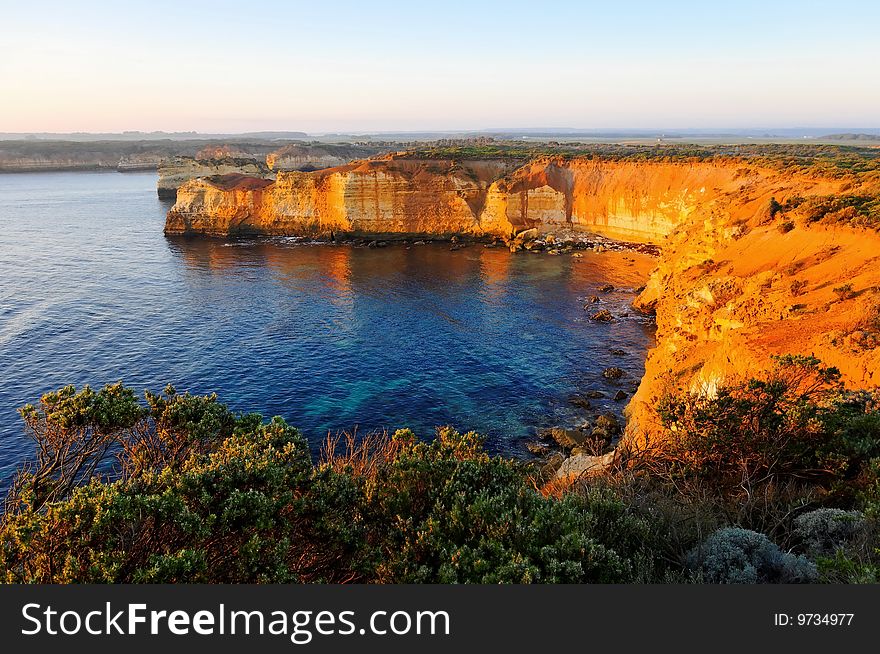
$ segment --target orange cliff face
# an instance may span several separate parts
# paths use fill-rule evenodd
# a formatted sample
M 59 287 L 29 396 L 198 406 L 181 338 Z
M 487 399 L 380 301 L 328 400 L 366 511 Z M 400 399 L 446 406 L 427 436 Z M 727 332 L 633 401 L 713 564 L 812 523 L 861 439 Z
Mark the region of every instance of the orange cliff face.
M 663 245 L 659 264 L 635 304 L 637 308 L 656 311 L 656 346 L 647 357 L 645 375 L 628 408 L 628 439 L 640 445 L 656 440 L 660 427 L 655 407 L 663 393 L 682 391 L 711 395 L 722 386 L 762 376 L 777 355 L 816 356 L 824 365 L 837 367 L 847 388 L 880 388 L 880 234 L 875 230 L 840 224 L 811 223 L 795 209 L 775 216 L 770 214 L 771 198 L 784 205 L 788 199 L 838 195 L 877 196 L 877 179 L 858 186 L 846 179 L 831 179 L 742 168 L 733 183 L 713 204 L 698 209 L 670 233 Z
M 719 191 L 731 185 L 736 171 L 730 166 L 609 162 L 544 158 L 519 167 L 508 161 L 468 161 L 422 160 L 390 157 L 307 173 L 279 172 L 275 183 L 253 183 L 244 178 L 231 176 L 192 180 L 179 189 L 177 202 L 167 216 L 166 234 L 200 233 L 222 235 L 239 233 L 319 236 L 333 234 L 367 236 L 454 235 L 507 238 L 532 227 L 543 233 L 561 230 L 586 231 L 641 242 L 658 242 L 693 212 L 716 201 Z
M 862 327 L 872 322 L 880 302 L 880 238 L 874 231 L 796 222 L 793 230 L 779 229 L 783 218 L 768 211 L 771 198 L 781 203 L 796 196 L 877 193 L 877 189 L 853 187 L 852 181 L 754 167 L 735 161 L 688 163 L 542 158 L 518 167 L 507 161 L 446 161 L 387 157 L 309 173 L 279 173 L 276 182 L 236 176 L 193 180 L 183 185 L 165 226 L 168 234 L 201 233 L 219 235 L 250 233 L 320 236 L 459 236 L 509 238 L 531 228 L 540 232 L 581 231 L 663 246 L 658 266 L 636 305 L 657 312 L 657 345 L 648 355 L 645 375 L 629 406 L 628 438 L 638 440 L 658 432 L 656 400 L 664 391 L 678 388 L 710 393 L 719 386 L 767 369 L 774 354 L 812 355 L 840 369 L 846 383 L 853 387 L 876 387 L 880 382 L 880 347 Z M 833 289 L 850 283 L 852 292 L 840 294 Z

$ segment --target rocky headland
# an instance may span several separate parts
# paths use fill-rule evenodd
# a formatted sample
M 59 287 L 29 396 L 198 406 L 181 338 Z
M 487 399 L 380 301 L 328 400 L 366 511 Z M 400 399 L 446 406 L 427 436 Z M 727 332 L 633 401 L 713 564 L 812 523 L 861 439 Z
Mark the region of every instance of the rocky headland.
M 742 152 L 637 153 L 633 156 L 540 156 L 526 161 L 513 157 L 428 156 L 411 152 L 310 172 L 278 172 L 275 181 L 232 174 L 192 180 L 183 185 L 167 218 L 165 234 L 204 234 L 222 236 L 249 234 L 293 235 L 314 238 L 412 239 L 417 238 L 498 239 L 517 251 L 534 241 L 555 243 L 558 234 L 596 234 L 660 247 L 657 267 L 634 304 L 641 311 L 656 314 L 657 342 L 647 357 L 646 372 L 628 406 L 624 442 L 640 446 L 660 433 L 655 408 L 661 394 L 678 388 L 711 395 L 719 386 L 766 371 L 772 355 L 811 355 L 841 370 L 843 381 L 852 388 L 876 388 L 880 383 L 880 170 L 876 156 L 850 148 L 826 149 Z M 562 449 L 575 452 L 559 470 L 564 478 L 608 463 L 612 438 L 621 430 L 609 424 L 583 426 L 584 437 Z M 596 451 L 597 438 L 606 444 Z

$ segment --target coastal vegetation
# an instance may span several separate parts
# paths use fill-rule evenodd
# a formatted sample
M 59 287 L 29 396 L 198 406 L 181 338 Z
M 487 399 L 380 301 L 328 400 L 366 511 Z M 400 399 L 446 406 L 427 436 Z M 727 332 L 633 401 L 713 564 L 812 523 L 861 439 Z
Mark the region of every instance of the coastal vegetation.
M 810 144 L 733 144 L 705 145 L 674 143 L 639 144 L 595 143 L 528 143 L 499 141 L 484 143 L 467 143 L 443 146 L 419 145 L 396 156 L 416 159 L 427 158 L 460 160 L 503 159 L 526 160 L 544 157 L 581 158 L 617 161 L 669 163 L 680 162 L 738 162 L 795 173 L 808 173 L 820 176 L 834 177 L 872 175 L 880 175 L 880 149 L 874 147 Z
M 171 387 L 142 401 L 121 383 L 99 389 L 64 387 L 21 409 L 24 427 L 36 446 L 35 458 L 18 473 L 7 498 L 0 531 L 0 572 L 6 582 L 501 582 L 877 582 L 880 562 L 880 412 L 877 394 L 843 389 L 837 371 L 808 356 L 777 358 L 765 377 L 729 385 L 712 396 L 670 392 L 662 401 L 663 441 L 636 448 L 622 445 L 616 464 L 601 473 L 559 483 L 528 462 L 489 456 L 479 435 L 443 427 L 427 442 L 410 432 L 329 438 L 314 460 L 304 436 L 281 419 L 234 413 L 215 396 L 181 394 Z

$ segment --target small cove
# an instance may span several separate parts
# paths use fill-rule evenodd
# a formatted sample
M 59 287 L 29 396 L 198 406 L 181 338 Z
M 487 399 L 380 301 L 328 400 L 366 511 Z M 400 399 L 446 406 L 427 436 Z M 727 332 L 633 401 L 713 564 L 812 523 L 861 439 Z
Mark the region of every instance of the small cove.
M 195 393 L 215 392 L 234 409 L 281 416 L 301 429 L 315 448 L 330 431 L 409 428 L 426 437 L 440 424 L 482 432 L 492 453 L 523 456 L 525 443 L 540 428 L 554 425 L 575 426 L 597 412 L 624 408 L 611 398 L 620 388 L 629 394 L 642 374 L 645 354 L 653 339 L 653 326 L 628 307 L 654 260 L 635 252 L 583 252 L 581 256 L 516 253 L 475 244 L 452 251 L 447 244 L 380 248 L 302 244 L 290 239 L 241 240 L 165 238 L 161 231 L 168 204 L 157 200 L 153 173 L 39 173 L 0 176 L 0 369 L 5 372 L 0 391 L 0 481 L 5 488 L 13 471 L 31 451 L 15 409 L 64 384 L 99 386 L 120 380 L 137 389 L 159 390 L 168 383 Z M 608 325 L 591 321 L 583 303 L 592 294 L 618 319 Z M 604 393 L 588 411 L 570 401 L 587 390 Z M 604 379 L 601 372 L 612 365 L 624 369 L 628 376 L 616 382 Z M 597 290 L 606 283 L 616 288 L 607 294 Z

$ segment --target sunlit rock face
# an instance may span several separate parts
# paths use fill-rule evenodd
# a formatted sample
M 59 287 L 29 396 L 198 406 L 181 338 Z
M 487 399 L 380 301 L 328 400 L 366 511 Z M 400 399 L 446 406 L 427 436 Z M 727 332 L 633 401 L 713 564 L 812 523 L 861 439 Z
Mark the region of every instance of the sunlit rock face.
M 390 157 L 383 159 L 358 162 L 309 173 L 278 172 L 275 184 L 251 188 L 241 179 L 236 187 L 221 179 L 195 181 L 182 190 L 165 229 L 170 233 L 199 232 L 218 234 L 234 232 L 310 235 L 333 232 L 360 234 L 450 234 L 506 237 L 524 229 L 592 231 L 637 241 L 657 242 L 699 207 L 705 207 L 716 200 L 720 185 L 731 183 L 733 168 L 710 166 L 663 165 L 545 159 L 522 166 L 506 161 L 466 161 L 422 160 Z M 243 170 L 225 171 L 247 174 Z

